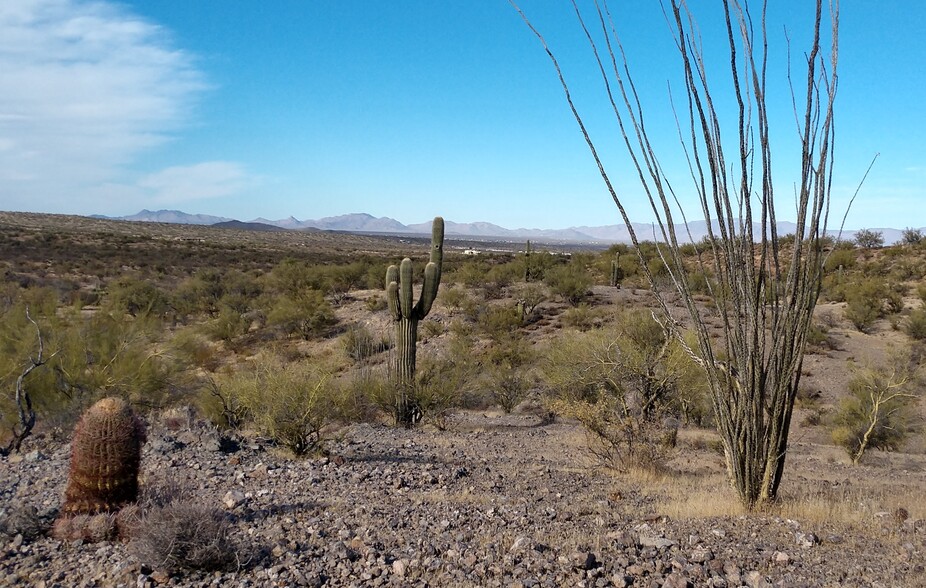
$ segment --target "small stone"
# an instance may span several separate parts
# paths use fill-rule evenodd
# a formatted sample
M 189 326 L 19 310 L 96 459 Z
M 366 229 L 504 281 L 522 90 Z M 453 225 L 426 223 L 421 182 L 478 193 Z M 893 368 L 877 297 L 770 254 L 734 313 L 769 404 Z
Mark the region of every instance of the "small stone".
M 677 545 L 677 542 L 664 538 L 643 536 L 641 535 L 639 539 L 639 545 L 642 547 L 652 547 L 658 549 L 665 549 Z
M 596 567 L 598 563 L 595 554 L 591 552 L 580 551 L 573 554 L 572 559 L 573 564 L 577 569 L 590 570 Z
M 524 550 L 529 547 L 530 543 L 530 539 L 525 536 L 520 536 L 515 539 L 509 550 L 509 551 L 513 553 Z
M 791 560 L 789 554 L 779 551 L 775 551 L 772 557 L 773 562 L 783 565 L 788 564 Z
M 688 588 L 692 585 L 683 574 L 677 572 L 673 572 L 666 577 L 664 582 L 662 585 L 663 588 Z
M 710 549 L 702 548 L 697 548 L 691 551 L 690 562 L 702 564 L 711 561 L 714 557 L 712 552 Z
M 243 503 L 246 498 L 244 493 L 236 489 L 227 492 L 224 496 L 222 500 L 223 503 L 227 509 L 233 509 Z
M 819 538 L 813 533 L 809 533 L 797 532 L 795 535 L 796 543 L 800 546 L 806 549 L 814 546 L 820 543 Z
M 404 559 L 400 559 L 394 561 L 392 565 L 392 570 L 395 575 L 399 577 L 405 577 L 408 567 L 408 561 Z
M 633 547 L 637 545 L 636 541 L 631 534 L 625 531 L 614 531 L 607 534 L 607 538 L 613 542 L 616 547 L 622 548 Z
M 747 584 L 751 588 L 769 588 L 772 586 L 761 573 L 757 571 L 753 571 L 746 574 L 745 580 Z

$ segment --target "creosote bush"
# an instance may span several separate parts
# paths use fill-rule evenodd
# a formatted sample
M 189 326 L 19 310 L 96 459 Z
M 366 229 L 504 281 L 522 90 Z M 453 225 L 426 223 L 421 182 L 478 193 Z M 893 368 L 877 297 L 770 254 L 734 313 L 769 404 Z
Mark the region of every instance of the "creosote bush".
M 257 430 L 298 455 L 302 455 L 323 450 L 325 429 L 338 415 L 337 401 L 339 392 L 332 382 L 329 372 L 310 361 L 285 362 L 274 352 L 262 352 L 241 369 L 216 375 L 214 393 L 219 396 L 225 405 L 239 407 L 248 420 Z
M 557 413 L 577 420 L 588 430 L 591 449 L 608 465 L 622 469 L 630 467 L 659 467 L 674 446 L 673 439 L 678 426 L 677 416 L 694 412 L 695 404 L 703 404 L 706 387 L 699 369 L 663 327 L 644 311 L 620 313 L 614 328 L 569 334 L 551 344 L 541 369 L 548 391 L 547 405 Z M 698 392 L 702 399 L 693 398 Z
M 587 271 L 576 262 L 571 262 L 565 265 L 560 265 L 547 270 L 545 274 L 545 282 L 552 293 L 575 307 L 587 297 L 593 282 Z

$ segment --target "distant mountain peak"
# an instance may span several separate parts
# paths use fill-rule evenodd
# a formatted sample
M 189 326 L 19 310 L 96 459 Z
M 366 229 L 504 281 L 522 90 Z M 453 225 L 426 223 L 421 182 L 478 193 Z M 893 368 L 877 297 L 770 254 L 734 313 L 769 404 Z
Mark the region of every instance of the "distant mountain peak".
M 256 229 L 268 230 L 267 226 L 296 230 L 312 229 L 364 233 L 411 234 L 429 234 L 431 230 L 431 221 L 407 225 L 389 217 L 375 217 L 368 213 L 353 213 L 310 220 L 300 221 L 293 216 L 276 221 L 258 218 L 244 224 L 229 218 L 198 214 L 190 214 L 175 210 L 164 210 L 152 211 L 145 209 L 134 215 L 118 217 L 93 216 L 99 218 L 113 218 L 117 220 L 204 225 L 214 225 L 220 223 L 239 228 L 254 224 Z M 458 223 L 451 220 L 445 220 L 445 231 L 448 236 L 475 238 L 499 238 L 513 240 L 525 240 L 530 239 L 551 241 L 610 243 L 630 242 L 629 232 L 623 224 L 600 226 L 581 226 L 564 229 L 509 229 L 487 222 Z M 687 239 L 690 230 L 691 239 L 698 241 L 707 235 L 707 224 L 703 220 L 690 222 L 688 228 L 677 226 L 676 230 L 681 239 Z M 653 223 L 633 223 L 634 230 L 642 240 L 653 240 Z M 903 231 L 885 228 L 876 230 L 882 232 L 886 243 L 890 244 L 900 240 Z M 779 234 L 794 233 L 795 224 L 787 222 L 779 222 L 778 227 Z M 852 239 L 856 231 L 847 230 L 842 233 L 842 239 Z M 828 234 L 835 236 L 837 232 L 832 230 Z

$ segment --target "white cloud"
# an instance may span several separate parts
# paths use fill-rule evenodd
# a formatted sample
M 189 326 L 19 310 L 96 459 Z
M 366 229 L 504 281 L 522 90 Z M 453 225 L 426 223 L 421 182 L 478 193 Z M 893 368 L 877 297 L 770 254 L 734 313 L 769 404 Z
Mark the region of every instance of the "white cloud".
M 213 198 L 245 184 L 240 167 L 223 161 L 172 168 L 137 181 L 127 168 L 146 150 L 167 140 L 188 121 L 193 102 L 207 87 L 190 54 L 174 47 L 167 31 L 119 6 L 104 1 L 56 0 L 5 0 L 0 3 L 0 208 L 11 209 L 83 212 L 107 211 L 112 203 L 105 201 L 115 193 L 174 202 L 198 194 Z M 200 189 L 192 184 L 200 180 L 206 183 Z
M 149 200 L 160 205 L 170 205 L 197 200 L 230 196 L 238 193 L 252 185 L 253 181 L 239 164 L 222 161 L 213 161 L 187 166 L 171 167 L 145 177 L 138 182 L 138 186 L 146 192 Z

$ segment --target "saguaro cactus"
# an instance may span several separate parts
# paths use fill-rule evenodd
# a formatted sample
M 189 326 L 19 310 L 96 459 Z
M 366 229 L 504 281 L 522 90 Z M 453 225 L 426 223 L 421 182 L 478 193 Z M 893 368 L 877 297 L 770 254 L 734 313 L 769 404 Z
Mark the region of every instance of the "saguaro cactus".
M 623 277 L 623 271 L 620 265 L 620 253 L 616 251 L 614 259 L 611 262 L 610 286 L 620 288 L 620 284 Z
M 396 407 L 396 421 L 403 424 L 412 424 L 415 420 L 415 407 L 409 398 L 409 389 L 414 384 L 416 359 L 417 325 L 428 314 L 437 295 L 441 274 L 443 252 L 444 222 L 440 216 L 433 220 L 430 259 L 424 270 L 424 280 L 419 300 L 415 303 L 413 299 L 413 272 L 411 259 L 405 258 L 398 267 L 394 265 L 389 266 L 386 275 L 386 290 L 389 309 L 395 325 L 395 354 L 394 369 L 398 392 Z
M 141 447 L 145 440 L 144 427 L 129 405 L 121 398 L 109 397 L 96 402 L 82 417 L 76 427 L 72 442 L 70 471 L 63 509 L 63 514 L 91 514 L 116 511 L 126 504 L 137 499 Z

